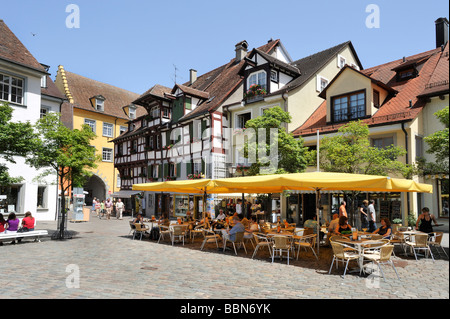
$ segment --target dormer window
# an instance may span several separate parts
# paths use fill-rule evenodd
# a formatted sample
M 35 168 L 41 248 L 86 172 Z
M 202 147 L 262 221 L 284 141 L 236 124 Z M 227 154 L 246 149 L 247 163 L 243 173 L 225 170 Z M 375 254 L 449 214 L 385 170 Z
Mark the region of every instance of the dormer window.
M 402 81 L 406 80 L 415 76 L 415 71 L 412 67 L 411 69 L 408 69 L 400 71 L 397 73 L 398 81 Z
M 96 110 L 99 111 L 103 112 L 104 110 L 104 100 L 98 99 L 96 99 Z
M 129 106 L 129 118 L 131 119 L 135 119 L 136 117 L 136 107 L 132 106 Z
M 99 95 L 98 95 L 90 98 L 91 104 L 94 108 L 95 110 L 100 112 L 104 112 L 104 105 L 105 99 L 103 96 Z
M 331 113 L 333 122 L 341 122 L 354 120 L 362 118 L 366 116 L 366 108 L 365 91 L 360 91 L 339 96 L 332 97 L 332 106 Z
M 248 78 L 248 84 L 247 88 L 249 88 L 253 85 L 259 85 L 261 88 L 266 89 L 267 89 L 266 80 L 267 79 L 266 72 L 264 71 L 259 71 L 261 72 L 252 73 Z

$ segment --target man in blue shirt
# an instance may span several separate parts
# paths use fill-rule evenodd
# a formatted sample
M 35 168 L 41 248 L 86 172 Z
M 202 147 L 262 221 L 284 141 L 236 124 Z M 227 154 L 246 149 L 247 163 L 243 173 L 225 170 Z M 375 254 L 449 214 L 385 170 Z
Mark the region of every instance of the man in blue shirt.
M 235 241 L 236 235 L 236 233 L 241 232 L 245 232 L 245 228 L 243 224 L 241 223 L 239 217 L 234 215 L 233 220 L 235 224 L 232 228 L 231 230 L 226 229 L 228 230 L 223 229 L 222 231 L 224 238 L 225 238 L 231 241 Z

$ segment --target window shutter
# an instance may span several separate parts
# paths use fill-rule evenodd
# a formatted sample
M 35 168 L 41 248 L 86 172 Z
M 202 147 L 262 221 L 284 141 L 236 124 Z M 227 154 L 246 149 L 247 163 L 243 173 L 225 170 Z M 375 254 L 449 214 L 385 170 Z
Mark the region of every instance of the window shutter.
M 189 123 L 189 137 L 191 144 L 193 141 L 194 135 L 193 126 L 193 122 Z
M 186 173 L 187 175 L 192 174 L 192 165 L 190 161 L 186 163 Z
M 202 157 L 202 174 L 205 175 L 206 175 L 206 164 L 204 160 L 203 159 Z
M 181 162 L 180 162 L 175 165 L 177 165 L 176 168 L 176 176 L 178 179 L 181 175 Z
M 153 165 L 149 165 L 147 169 L 147 178 L 152 178 L 153 176 Z

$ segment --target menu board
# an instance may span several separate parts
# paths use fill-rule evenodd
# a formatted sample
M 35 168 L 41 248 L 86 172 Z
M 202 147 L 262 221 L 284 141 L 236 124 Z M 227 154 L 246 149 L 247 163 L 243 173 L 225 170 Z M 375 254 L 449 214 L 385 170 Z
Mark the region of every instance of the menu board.
M 381 200 L 380 203 L 380 209 L 379 218 L 389 218 L 390 212 L 390 201 Z
M 392 201 L 391 204 L 391 220 L 398 219 L 396 218 L 400 219 L 402 218 L 401 211 L 401 202 L 399 201 Z

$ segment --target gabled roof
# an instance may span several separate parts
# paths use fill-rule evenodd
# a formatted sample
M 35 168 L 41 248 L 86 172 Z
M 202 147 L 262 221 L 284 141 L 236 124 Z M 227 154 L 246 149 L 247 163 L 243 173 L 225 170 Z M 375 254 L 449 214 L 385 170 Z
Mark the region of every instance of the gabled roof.
M 287 91 L 290 91 L 302 85 L 307 82 L 310 78 L 316 75 L 319 70 L 323 68 L 330 61 L 335 58 L 338 53 L 348 46 L 356 60 L 359 68 L 363 69 L 362 65 L 350 40 L 346 42 L 342 43 L 335 46 L 295 61 L 289 64 L 300 70 L 301 75 L 293 80 L 287 84 L 281 89 L 277 91 L 269 93 L 267 96 L 277 95 Z
M 169 88 L 158 84 L 156 84 L 140 96 L 132 103 L 139 105 L 144 105 L 148 103 L 150 101 L 155 99 L 170 100 L 169 94 L 170 96 L 172 89 Z
M 56 86 L 52 79 L 51 79 L 49 75 L 46 75 L 46 82 L 47 86 L 45 88 L 41 88 L 41 93 L 42 95 L 46 95 L 52 97 L 53 97 L 64 100 L 66 98 L 60 91 Z
M 372 117 L 361 120 L 369 125 L 385 125 L 413 120 L 416 117 L 426 104 L 426 100 L 421 98 L 422 93 L 433 78 L 442 79 L 445 75 L 445 60 L 441 60 L 446 54 L 439 48 L 431 50 L 405 58 L 408 61 L 422 61 L 423 65 L 418 76 L 409 80 L 397 82 L 396 75 L 396 71 L 400 65 L 404 63 L 402 59 L 397 60 L 367 69 L 360 72 L 378 83 L 382 84 L 398 92 L 397 94 L 386 101 Z M 308 119 L 308 120 L 293 132 L 294 136 L 303 136 L 315 134 L 318 129 L 321 133 L 333 132 L 337 131 L 344 123 L 328 124 L 326 120 L 327 104 L 325 100 Z M 448 75 L 448 60 L 447 63 L 447 73 Z
M 75 108 L 83 109 L 89 111 L 129 120 L 129 117 L 123 112 L 123 107 L 129 105 L 139 97 L 139 95 L 135 93 L 104 83 L 67 71 L 60 65 L 55 82 L 61 81 L 64 85 L 65 93 Z M 91 98 L 98 95 L 101 95 L 105 98 L 104 111 L 96 111 L 91 104 L 90 99 Z M 144 115 L 145 111 L 143 107 L 137 106 L 136 113 L 136 117 Z
M 8 27 L 3 20 L 0 20 L 0 59 L 40 72 L 44 74 L 48 74 L 44 68 L 34 57 L 27 49 L 22 43 Z
M 431 77 L 424 89 L 419 95 L 419 97 L 430 97 L 439 95 L 444 94 L 449 94 L 449 44 L 448 41 L 443 51 L 435 69 Z
M 193 96 L 203 99 L 209 99 L 209 93 L 207 92 L 195 89 L 194 88 L 179 84 L 176 84 L 172 90 L 171 93 L 173 94 L 178 90 L 176 89 L 180 89 L 183 93 Z
M 379 86 L 387 91 L 392 94 L 394 94 L 398 93 L 396 90 L 388 86 L 382 82 L 373 78 L 358 70 L 349 65 L 345 65 L 337 74 L 329 84 L 320 92 L 319 97 L 326 99 L 326 93 L 328 89 L 332 86 L 336 79 L 338 79 L 341 74 L 346 70 L 348 69 L 353 71 L 371 80 L 371 82 Z
M 277 68 L 284 70 L 285 72 L 294 76 L 297 76 L 301 74 L 301 71 L 296 67 L 282 61 L 270 55 L 259 49 L 255 48 L 250 53 L 246 59 L 247 63 L 243 65 L 243 66 L 240 71 L 240 74 L 245 68 L 245 66 L 252 63 L 251 59 L 257 54 L 261 55 L 264 59 L 268 61 L 268 63 Z
M 227 64 L 221 66 L 198 77 L 194 83 L 184 83 L 184 86 L 208 93 L 210 98 L 206 101 L 201 103 L 191 112 L 183 116 L 179 121 L 183 121 L 191 119 L 198 116 L 202 116 L 219 108 L 226 99 L 241 85 L 242 81 L 239 71 L 246 60 L 242 59 L 238 64 L 233 57 Z M 266 44 L 257 48 L 263 52 L 268 53 L 281 43 L 279 39 L 270 41 Z

